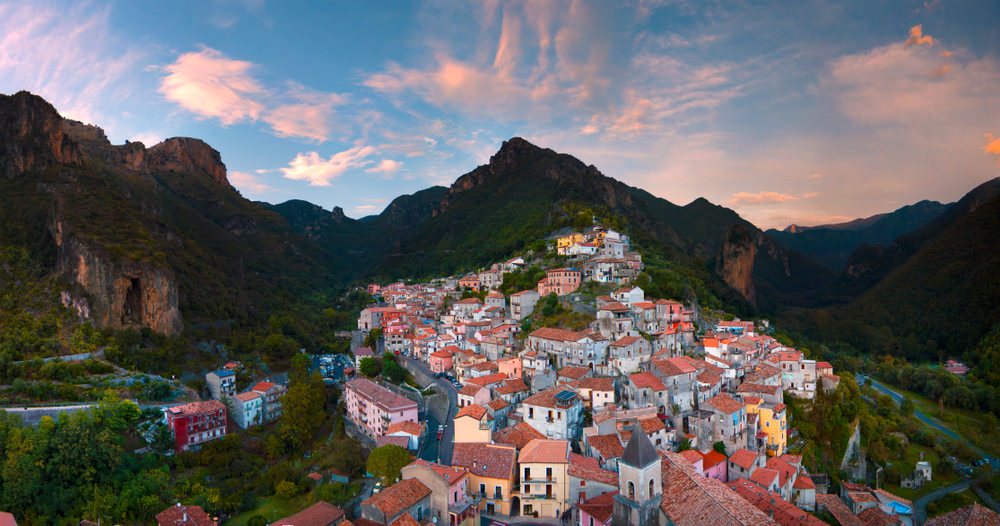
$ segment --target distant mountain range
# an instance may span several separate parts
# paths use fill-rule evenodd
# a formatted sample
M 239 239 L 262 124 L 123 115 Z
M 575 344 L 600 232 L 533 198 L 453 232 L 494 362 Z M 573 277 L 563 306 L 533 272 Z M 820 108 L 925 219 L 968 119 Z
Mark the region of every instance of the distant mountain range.
M 112 146 L 99 128 L 62 119 L 53 107 L 37 96 L 24 92 L 0 98 L 0 244 L 23 246 L 91 303 L 98 324 L 114 327 L 147 326 L 164 333 L 176 333 L 191 325 L 222 320 L 260 321 L 274 307 L 315 290 L 333 290 L 366 279 L 389 279 L 462 273 L 504 259 L 590 213 L 626 231 L 648 259 L 696 276 L 731 309 L 747 314 L 779 315 L 795 308 L 803 330 L 823 333 L 811 319 L 823 312 L 844 320 L 923 330 L 928 304 L 943 303 L 957 309 L 964 299 L 972 301 L 981 312 L 958 311 L 972 322 L 962 341 L 971 341 L 996 321 L 997 309 L 983 291 L 995 291 L 996 228 L 997 180 L 989 181 L 952 206 L 926 200 L 885 214 L 841 224 L 762 231 L 731 210 L 700 198 L 682 207 L 609 177 L 573 157 L 542 148 L 516 137 L 504 142 L 489 162 L 459 177 L 449 188 L 433 187 L 394 200 L 381 214 L 356 220 L 298 199 L 275 205 L 248 201 L 229 185 L 219 153 L 198 139 L 172 138 L 148 149 L 140 143 Z

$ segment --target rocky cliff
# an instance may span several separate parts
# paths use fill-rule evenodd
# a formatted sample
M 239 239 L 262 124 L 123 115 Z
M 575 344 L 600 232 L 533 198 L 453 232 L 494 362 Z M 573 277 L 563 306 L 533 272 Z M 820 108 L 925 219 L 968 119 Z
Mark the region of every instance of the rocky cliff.
M 0 173 L 8 177 L 34 170 L 42 170 L 55 164 L 76 164 L 82 162 L 82 156 L 78 146 L 63 131 L 62 118 L 51 104 L 38 97 L 22 90 L 13 96 L 0 95 Z
M 183 329 L 183 323 L 178 306 L 178 289 L 177 282 L 171 270 L 148 263 L 128 260 L 114 261 L 99 251 L 85 244 L 77 237 L 66 231 L 63 224 L 57 222 L 53 227 L 53 235 L 58 248 L 57 266 L 56 271 L 62 277 L 83 287 L 91 298 L 90 317 L 99 326 L 119 329 L 146 327 L 167 335 L 178 335 Z
M 716 272 L 722 277 L 723 281 L 738 292 L 751 304 L 756 304 L 756 292 L 753 281 L 753 271 L 758 251 L 758 242 L 753 232 L 743 224 L 735 224 L 731 228 L 725 239 L 717 264 Z

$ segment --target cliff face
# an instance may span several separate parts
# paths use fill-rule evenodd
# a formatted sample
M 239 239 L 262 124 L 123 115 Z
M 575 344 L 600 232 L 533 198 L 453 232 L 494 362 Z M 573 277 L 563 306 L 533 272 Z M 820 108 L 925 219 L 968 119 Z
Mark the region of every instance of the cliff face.
M 751 304 L 756 304 L 756 292 L 753 281 L 753 271 L 758 252 L 758 244 L 754 234 L 747 226 L 737 223 L 731 228 L 724 241 L 717 265 L 717 272 L 728 285 L 737 291 Z
M 80 284 L 92 298 L 91 317 L 99 326 L 116 328 L 145 327 L 167 335 L 178 335 L 184 328 L 178 305 L 178 289 L 175 277 L 169 269 L 160 268 L 147 263 L 126 260 L 114 262 L 100 252 L 85 245 L 81 240 L 65 230 L 61 223 L 56 223 L 51 230 L 58 248 L 56 272 L 68 280 Z
M 81 153 L 75 142 L 64 134 L 62 124 L 63 119 L 51 105 L 42 99 L 27 92 L 23 91 L 11 96 L 0 95 L 0 172 L 8 178 L 31 170 L 41 170 L 56 164 L 76 164 L 82 161 Z

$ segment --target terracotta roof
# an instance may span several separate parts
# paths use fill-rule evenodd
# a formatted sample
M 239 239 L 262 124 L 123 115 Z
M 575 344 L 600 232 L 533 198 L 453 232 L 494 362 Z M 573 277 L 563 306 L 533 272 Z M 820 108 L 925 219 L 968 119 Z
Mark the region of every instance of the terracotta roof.
M 170 407 L 168 411 L 173 414 L 178 415 L 196 415 L 215 412 L 225 409 L 225 405 L 219 400 L 209 400 L 207 401 L 193 402 Z
M 722 393 L 710 399 L 705 402 L 704 403 L 709 405 L 718 410 L 728 414 L 732 414 L 737 412 L 743 408 L 744 404 L 734 399 L 727 394 Z
M 617 312 L 630 311 L 629 307 L 619 302 L 613 302 L 603 305 L 599 310 Z
M 432 357 L 439 358 L 452 358 L 452 353 L 443 350 L 438 351 L 433 352 L 429 355 Z
M 816 493 L 816 499 L 817 507 L 825 507 L 835 519 L 843 526 L 864 526 L 864 524 L 846 505 L 837 495 L 821 493 Z M 953 523 L 943 523 L 947 525 Z
M 750 405 L 758 405 L 763 402 L 763 398 L 756 396 L 749 395 L 745 395 L 743 398 L 744 403 Z M 756 414 L 751 414 L 753 415 L 748 415 L 748 419 L 751 416 L 756 416 Z
M 800 474 L 793 485 L 793 488 L 798 489 L 815 489 L 815 484 L 810 477 L 804 474 Z
M 521 451 L 518 457 L 518 463 L 568 463 L 569 459 L 568 454 L 570 449 L 568 440 L 558 440 L 534 439 L 527 444 Z
M 728 460 L 745 469 L 750 469 L 755 464 L 758 457 L 757 453 L 744 448 L 742 448 L 733 453 Z
M 558 375 L 576 380 L 580 379 L 586 374 L 590 373 L 590 369 L 585 367 L 573 366 L 568 366 L 563 368 L 558 371 Z
M 872 507 L 864 510 L 858 514 L 858 518 L 867 526 L 895 526 L 901 524 L 898 516 L 888 514 L 878 507 Z
M 339 524 L 342 519 L 344 519 L 345 512 L 329 503 L 324 501 L 320 501 L 290 516 L 271 523 L 272 526 L 326 526 Z
M 394 393 L 370 380 L 363 378 L 357 378 L 346 382 L 345 387 L 372 401 L 377 405 L 388 411 L 399 411 L 407 408 L 416 407 L 417 403 Z
M 653 417 L 652 418 L 642 419 L 638 421 L 639 424 L 647 435 L 654 433 L 660 430 L 666 429 L 666 425 L 659 418 Z
M 744 479 L 737 479 L 725 484 L 733 491 L 783 526 L 822 526 L 826 523 L 798 508 L 793 504 L 783 499 L 778 493 L 764 489 L 749 482 Z
M 591 436 L 587 438 L 587 444 L 598 452 L 600 456 L 607 460 L 621 457 L 624 452 L 624 448 L 617 434 L 613 434 Z
M 496 392 L 502 395 L 511 394 L 528 390 L 527 385 L 520 379 L 511 379 L 504 382 L 495 388 Z
M 567 398 L 567 402 L 563 403 L 561 400 L 557 399 L 557 395 L 564 391 L 573 391 L 562 386 L 556 386 L 535 394 L 528 398 L 523 400 L 522 404 L 542 407 L 557 408 L 557 403 L 564 405 L 571 403 L 575 400 L 579 401 L 579 397 L 574 391 L 574 398 Z
M 688 449 L 677 453 L 681 456 L 686 460 L 693 465 L 699 461 L 704 461 L 704 459 L 700 452 L 692 449 Z
M 466 468 L 474 475 L 489 478 L 508 480 L 513 477 L 517 458 L 517 450 L 512 446 L 483 443 L 455 443 L 452 458 L 452 464 Z
M 854 502 L 861 503 L 878 502 L 878 500 L 875 496 L 870 493 L 866 492 L 859 492 L 849 491 L 848 495 Z
M 632 344 L 640 340 L 640 337 L 632 336 L 625 336 L 610 344 L 610 346 L 615 347 L 624 347 Z
M 510 406 L 511 405 L 502 399 L 497 399 L 488 403 L 487 405 L 491 410 L 495 411 L 499 411 Z
M 238 400 L 242 402 L 247 402 L 261 397 L 261 394 L 251 391 L 246 391 L 248 392 L 239 393 L 233 396 Z
M 767 459 L 766 463 L 766 467 L 773 470 L 778 471 L 781 476 L 779 483 L 783 487 L 785 484 L 787 479 L 794 476 L 797 471 L 797 469 L 778 457 L 772 457 Z
M 780 473 L 776 470 L 768 468 L 758 468 L 750 475 L 749 480 L 756 483 L 765 488 L 770 488 L 772 484 L 780 478 Z M 780 481 L 779 486 L 780 488 Z
M 580 379 L 579 383 L 579 387 L 598 391 L 614 391 L 614 379 L 609 377 L 589 377 Z
M 988 508 L 986 508 L 977 503 L 972 504 L 927 520 L 926 526 L 944 526 L 948 525 L 963 526 L 996 526 L 1000 525 L 1000 515 Z
M 670 523 L 680 526 L 735 526 L 764 525 L 773 526 L 777 524 L 765 514 L 737 494 L 720 481 L 699 475 L 690 464 L 679 455 L 671 452 L 662 452 L 661 470 L 663 483 L 663 497 L 661 501 L 661 509 Z
M 484 406 L 476 404 L 471 404 L 463 407 L 459 410 L 454 418 L 456 420 L 462 417 L 469 416 L 478 421 L 482 420 L 484 416 L 489 418 L 487 409 Z
M 157 522 L 159 526 L 212 526 L 213 522 L 210 517 L 200 506 L 194 505 L 182 505 L 179 503 L 168 508 L 155 516 Z
M 465 468 L 445 465 L 420 459 L 417 459 L 408 465 L 410 466 L 423 466 L 430 469 L 436 475 L 449 485 L 453 484 L 469 473 Z
M 466 383 L 471 383 L 480 385 L 484 386 L 493 384 L 501 382 L 509 378 L 507 375 L 502 373 L 496 373 L 479 377 L 469 378 L 465 379 Z
M 575 505 L 581 512 L 585 512 L 596 520 L 605 523 L 609 523 L 614 511 L 614 497 L 619 491 L 615 491 L 602 494 Z
M 764 380 L 780 374 L 780 370 L 769 365 L 762 365 L 760 369 L 748 375 L 744 378 L 744 382 L 759 383 Z
M 492 438 L 495 443 L 512 445 L 519 450 L 529 443 L 532 439 L 543 439 L 547 437 L 526 422 L 521 422 L 517 424 L 494 432 Z
M 473 384 L 467 384 L 462 387 L 462 389 L 458 391 L 458 394 L 464 395 L 473 396 L 479 391 L 484 388 L 482 386 Z
M 363 502 L 363 505 L 370 505 L 378 509 L 386 519 L 391 519 L 431 494 L 431 490 L 419 480 L 414 478 L 401 481 L 386 488 Z
M 563 341 L 579 341 L 583 336 L 579 333 L 574 331 L 552 328 L 542 327 L 530 333 L 528 337 L 535 337 L 545 339 Z
M 717 452 L 719 451 L 712 450 L 707 453 L 703 455 L 703 469 L 709 469 L 722 462 L 725 462 L 727 459 L 724 454 Z
M 390 523 L 389 526 L 421 526 L 419 522 L 414 519 L 408 512 L 404 512 L 404 513 Z
M 629 376 L 631 382 L 638 388 L 651 388 L 655 391 L 661 391 L 667 389 L 656 377 L 656 376 L 649 372 L 642 372 L 640 373 L 636 373 Z
M 699 382 L 711 385 L 719 384 L 722 380 L 721 376 L 710 371 L 706 370 L 696 376 L 696 380 Z
M 692 373 L 696 372 L 696 370 L 689 360 L 685 359 L 685 357 L 677 357 L 661 360 L 656 360 L 652 361 L 652 365 L 658 369 L 666 376 L 675 376 L 683 374 Z
M 779 388 L 778 386 L 758 384 L 745 381 L 738 387 L 736 393 L 762 393 L 774 395 L 778 392 Z
M 265 392 L 275 387 L 277 384 L 270 382 L 263 381 L 259 382 L 250 389 L 258 392 Z
M 419 436 L 421 433 L 421 427 L 419 423 L 411 421 L 404 421 L 391 424 L 387 429 L 386 434 L 392 434 L 398 432 L 404 432 L 413 435 Z

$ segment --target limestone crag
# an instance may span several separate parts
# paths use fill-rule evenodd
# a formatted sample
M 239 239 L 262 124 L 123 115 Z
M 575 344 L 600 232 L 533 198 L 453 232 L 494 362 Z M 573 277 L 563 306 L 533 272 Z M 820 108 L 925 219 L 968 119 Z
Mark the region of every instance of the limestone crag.
M 80 284 L 94 301 L 90 306 L 90 316 L 99 326 L 116 328 L 145 327 L 167 335 L 178 335 L 184 328 L 178 305 L 178 285 L 172 272 L 145 262 L 127 261 L 114 262 L 108 257 L 84 244 L 80 239 L 65 231 L 58 222 L 52 230 L 58 249 L 56 272 L 68 280 Z
M 739 292 L 752 305 L 756 299 L 756 292 L 753 281 L 753 271 L 758 251 L 758 244 L 754 234 L 747 226 L 741 223 L 737 223 L 732 226 L 725 238 L 720 256 L 718 260 L 717 272 L 728 285 Z
M 25 91 L 21 91 L 12 96 L 0 95 L 0 173 L 7 177 L 15 176 L 30 170 L 41 170 L 57 164 L 78 164 L 83 160 L 79 147 L 63 131 L 62 123 L 63 119 L 51 104 L 40 98 Z

